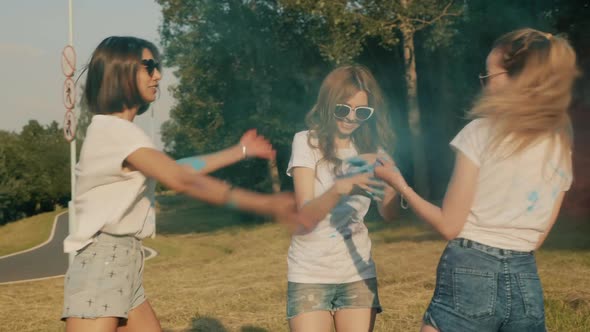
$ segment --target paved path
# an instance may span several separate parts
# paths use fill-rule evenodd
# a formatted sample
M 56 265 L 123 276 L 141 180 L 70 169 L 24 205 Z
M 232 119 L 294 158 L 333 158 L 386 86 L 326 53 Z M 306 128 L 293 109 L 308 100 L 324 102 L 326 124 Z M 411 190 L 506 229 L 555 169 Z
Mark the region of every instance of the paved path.
M 65 275 L 68 265 L 68 254 L 63 253 L 63 241 L 68 233 L 68 212 L 59 215 L 54 222 L 54 229 L 48 241 L 41 245 L 18 253 L 0 257 L 0 284 L 5 283 L 9 283 L 22 282 L 61 276 Z M 155 256 L 156 252 L 151 249 L 143 247 L 146 259 Z

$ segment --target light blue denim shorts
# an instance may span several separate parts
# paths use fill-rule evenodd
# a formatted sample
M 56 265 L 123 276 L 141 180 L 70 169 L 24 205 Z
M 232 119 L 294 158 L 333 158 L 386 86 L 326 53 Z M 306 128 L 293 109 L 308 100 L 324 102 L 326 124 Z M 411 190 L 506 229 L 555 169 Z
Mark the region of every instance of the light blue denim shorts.
M 378 296 L 377 281 L 376 277 L 349 283 L 335 284 L 316 284 L 288 282 L 287 301 L 287 319 L 290 319 L 302 313 L 314 311 L 328 311 L 333 312 L 343 309 L 366 308 L 375 308 L 379 314 L 382 310 Z
M 138 306 L 146 300 L 142 281 L 144 260 L 141 241 L 132 236 L 117 236 L 104 233 L 99 233 L 91 244 L 78 251 L 65 276 L 64 285 L 64 302 L 62 320 L 71 317 L 85 318 L 114 317 L 127 318 L 129 311 Z
M 492 247 L 470 240 L 458 238 L 449 242 L 438 264 L 436 286 L 432 300 L 423 318 L 424 323 L 434 327 L 443 332 L 450 331 L 465 331 L 542 332 L 546 331 L 543 292 L 533 252 L 523 252 Z

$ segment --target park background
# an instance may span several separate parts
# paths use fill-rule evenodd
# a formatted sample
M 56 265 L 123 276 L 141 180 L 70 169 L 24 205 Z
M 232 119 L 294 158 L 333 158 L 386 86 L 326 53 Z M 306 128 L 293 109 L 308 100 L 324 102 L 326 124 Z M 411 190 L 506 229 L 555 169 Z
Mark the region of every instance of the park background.
M 305 129 L 303 118 L 314 102 L 322 79 L 335 65 L 354 62 L 370 67 L 384 90 L 397 142 L 393 155 L 415 190 L 438 202 L 443 197 L 453 164 L 453 155 L 447 144 L 466 123 L 465 113 L 481 91 L 477 75 L 485 70 L 485 58 L 495 38 L 515 28 L 530 27 L 567 36 L 576 50 L 583 75 L 577 83 L 571 113 L 574 126 L 574 183 L 566 198 L 557 228 L 539 254 L 540 272 L 546 288 L 549 327 L 558 332 L 590 329 L 589 277 L 590 156 L 587 145 L 590 141 L 590 0 L 461 1 L 409 0 L 405 1 L 219 0 L 158 0 L 157 32 L 166 68 L 163 75 L 176 78 L 166 93 L 172 98 L 169 109 L 157 108 L 158 112 L 168 113 L 157 138 L 165 151 L 177 158 L 210 152 L 235 144 L 246 129 L 255 128 L 270 139 L 278 152 L 276 165 L 253 159 L 214 174 L 233 183 L 260 191 L 292 190 L 292 182 L 285 174 L 293 133 Z M 160 189 L 158 238 L 148 241 L 161 254 L 146 266 L 146 288 L 166 329 L 212 330 L 279 331 L 285 329 L 284 315 L 285 257 L 289 239 L 285 231 L 261 218 L 217 209 L 172 195 Z M 70 199 L 69 151 L 60 122 L 45 122 L 32 116 L 20 130 L 0 130 L 0 225 L 0 245 L 6 254 L 28 241 L 10 236 L 15 228 L 43 239 L 43 229 Z M 402 331 L 416 327 L 433 288 L 435 264 L 445 242 L 407 211 L 396 224 L 383 224 L 373 210 L 367 219 L 372 232 L 384 304 L 389 308 L 378 320 L 377 331 Z M 61 328 L 58 320 L 62 281 L 57 279 L 37 288 L 33 283 L 3 286 L 0 309 L 12 330 L 52 330 Z M 78 106 L 78 150 L 90 118 L 83 104 Z M 59 68 L 59 54 L 48 64 Z M 19 110 L 3 109 L 2 117 Z M 80 72 L 85 59 L 78 59 Z M 8 300 L 9 294 L 20 301 Z

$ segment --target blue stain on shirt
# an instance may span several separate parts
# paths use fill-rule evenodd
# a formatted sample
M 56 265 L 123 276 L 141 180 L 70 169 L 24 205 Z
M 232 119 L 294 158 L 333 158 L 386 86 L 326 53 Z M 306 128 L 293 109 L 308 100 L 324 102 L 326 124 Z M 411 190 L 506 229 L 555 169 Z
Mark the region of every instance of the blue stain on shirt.
M 536 191 L 531 191 L 528 196 L 528 200 L 530 203 L 530 204 L 527 208 L 528 213 L 529 212 L 531 212 L 534 210 L 539 199 L 539 193 Z
M 529 193 L 528 200 L 532 202 L 536 202 L 539 198 L 539 195 L 537 191 L 534 191 Z
M 563 179 L 567 180 L 569 179 L 569 175 L 563 168 L 556 166 L 552 163 L 551 165 L 556 173 Z
M 351 165 L 352 166 L 356 166 L 358 167 L 367 165 L 367 161 L 361 157 L 355 156 L 345 160 L 345 162 Z
M 176 161 L 178 164 L 185 165 L 189 165 L 195 169 L 197 171 L 202 169 L 205 167 L 206 163 L 205 161 L 198 157 L 189 157 L 187 158 L 183 158 Z

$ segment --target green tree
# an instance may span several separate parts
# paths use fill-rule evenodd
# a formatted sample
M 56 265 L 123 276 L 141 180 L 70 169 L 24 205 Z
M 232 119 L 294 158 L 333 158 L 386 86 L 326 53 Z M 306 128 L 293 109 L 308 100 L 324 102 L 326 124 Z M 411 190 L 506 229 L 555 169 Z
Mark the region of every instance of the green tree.
M 20 134 L 5 132 L 0 132 L 0 223 L 2 223 L 41 212 L 53 210 L 57 204 L 64 205 L 69 198 L 69 189 L 70 184 L 69 173 L 68 145 L 63 138 L 63 129 L 55 122 L 43 127 L 35 120 L 31 120 L 23 128 Z
M 24 213 L 20 212 L 25 202 L 30 199 L 30 193 L 27 188 L 23 173 L 26 168 L 25 157 L 19 147 L 19 138 L 17 134 L 0 130 L 0 212 L 0 225 L 9 221 L 25 215 Z
M 357 61 L 369 66 L 378 78 L 393 109 L 400 108 L 408 111 L 392 113 L 393 124 L 401 138 L 397 151 L 400 163 L 418 191 L 423 193 L 431 191 L 431 198 L 440 198 L 445 190 L 454 158 L 447 143 L 465 123 L 464 114 L 481 88 L 477 76 L 485 67 L 485 58 L 495 38 L 508 31 L 526 26 L 551 31 L 577 31 L 577 40 L 583 42 L 584 12 L 579 8 L 586 8 L 587 0 L 564 1 L 544 0 L 536 1 L 484 0 L 456 1 L 414 0 L 410 1 L 342 0 L 232 0 L 214 1 L 160 0 L 164 17 L 161 32 L 167 63 L 174 67 L 180 82 L 173 91 L 177 101 L 171 113 L 171 120 L 164 125 L 162 132 L 167 151 L 178 157 L 217 150 L 235 142 L 244 130 L 254 126 L 270 138 L 279 151 L 279 168 L 283 170 L 292 133 L 303 127 L 303 116 L 315 99 L 320 81 L 335 64 Z M 223 174 L 242 184 L 267 181 L 267 176 L 260 177 L 260 163 L 248 162 L 239 166 L 248 175 L 240 177 L 235 168 Z M 424 145 L 427 150 L 425 163 Z
M 28 124 L 24 126 L 19 138 L 21 147 L 26 158 L 26 171 L 23 176 L 31 195 L 30 206 L 27 214 L 53 210 L 56 204 L 64 205 L 69 194 L 70 189 L 69 164 L 69 146 L 63 137 L 63 130 L 55 121 L 44 127 L 39 124 L 36 120 L 31 120 Z
M 305 28 L 300 25 L 298 16 L 290 12 L 281 11 L 276 1 L 270 0 L 247 1 L 243 0 L 202 0 L 194 1 L 172 0 L 158 0 L 162 6 L 163 18 L 161 34 L 167 64 L 176 68 L 175 73 L 180 82 L 173 90 L 176 103 L 170 112 L 171 119 L 162 126 L 162 135 L 166 150 L 176 157 L 205 153 L 223 148 L 236 143 L 243 132 L 254 127 L 271 140 L 281 153 L 289 147 L 292 135 L 302 123 L 303 115 L 311 105 L 318 82 L 326 66 L 315 47 L 304 39 Z M 267 165 L 259 161 L 250 161 L 239 166 L 243 173 L 232 167 L 219 175 L 245 185 L 257 185 L 257 189 L 270 189 L 269 177 L 258 170 L 267 167 L 274 176 L 274 186 L 276 190 L 278 170 L 276 165 Z
M 382 47 L 391 48 L 402 42 L 407 96 L 408 122 L 412 140 L 413 180 L 416 191 L 427 197 L 429 196 L 429 181 L 421 119 L 421 114 L 418 99 L 418 77 L 416 67 L 416 53 L 414 41 L 416 33 L 425 30 L 429 35 L 428 46 L 433 49 L 448 42 L 455 32 L 452 26 L 454 19 L 462 14 L 464 6 L 453 1 L 418 0 L 379 1 L 375 0 L 343 0 L 327 1 L 305 0 L 281 0 L 287 8 L 304 13 L 307 17 L 306 21 L 313 22 L 313 33 L 309 36 L 329 61 L 338 64 L 352 61 L 359 55 L 370 39 L 378 38 Z

